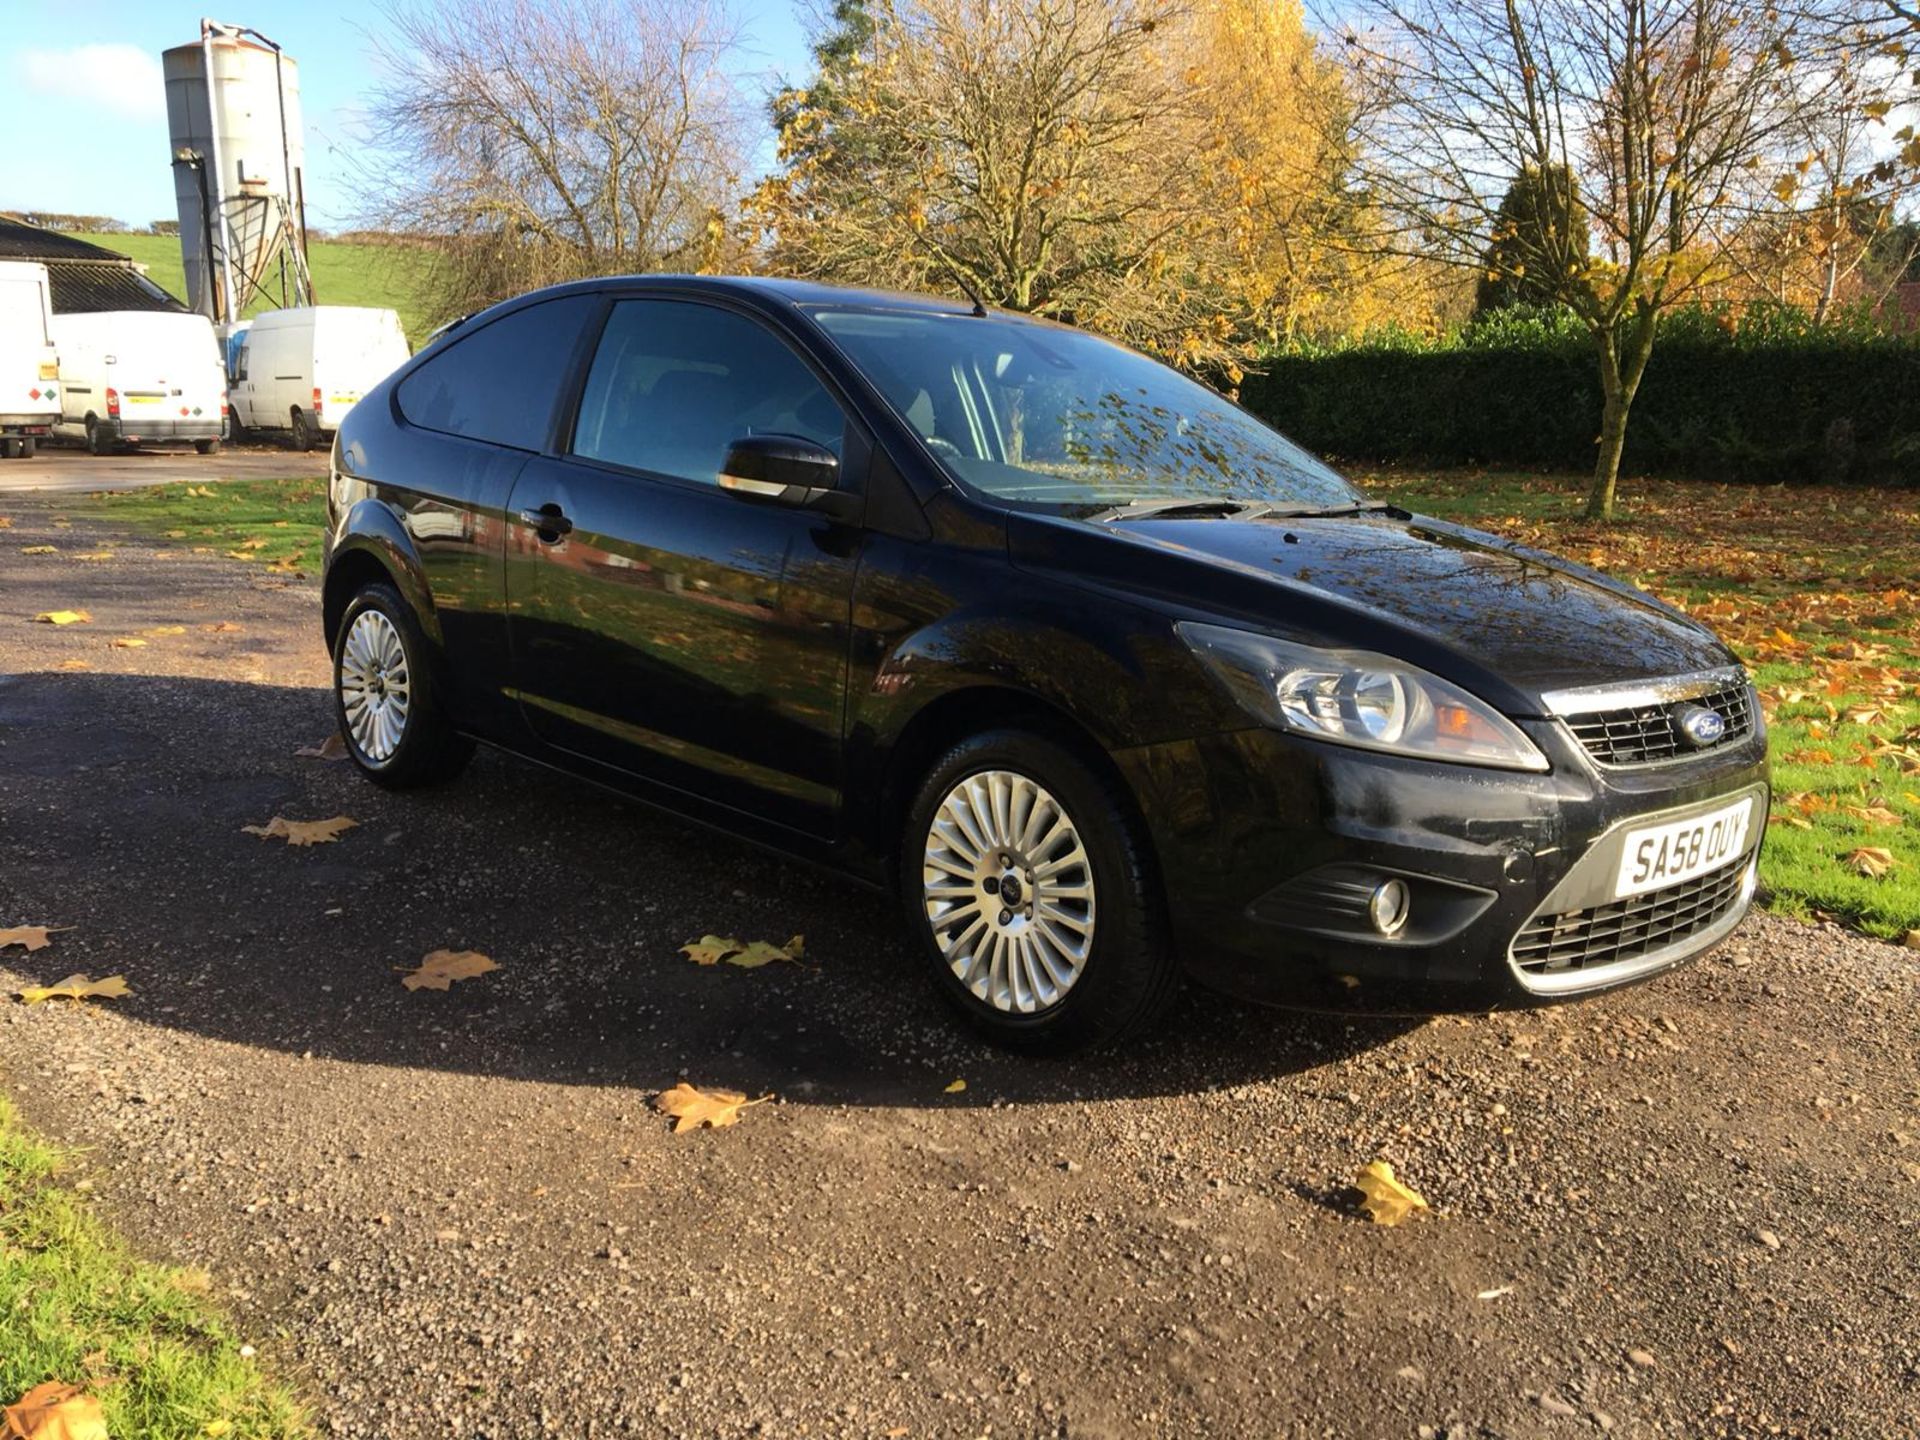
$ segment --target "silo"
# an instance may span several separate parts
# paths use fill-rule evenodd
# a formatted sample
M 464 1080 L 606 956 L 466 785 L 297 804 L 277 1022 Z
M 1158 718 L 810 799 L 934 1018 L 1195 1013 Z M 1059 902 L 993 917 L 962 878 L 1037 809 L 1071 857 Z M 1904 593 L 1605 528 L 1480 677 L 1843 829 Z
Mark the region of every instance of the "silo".
M 311 297 L 304 255 L 303 137 L 297 63 L 264 37 L 246 28 L 203 19 L 200 41 L 167 49 L 162 56 L 181 245 L 191 306 L 219 322 L 229 322 L 277 282 L 279 304 L 308 303 Z

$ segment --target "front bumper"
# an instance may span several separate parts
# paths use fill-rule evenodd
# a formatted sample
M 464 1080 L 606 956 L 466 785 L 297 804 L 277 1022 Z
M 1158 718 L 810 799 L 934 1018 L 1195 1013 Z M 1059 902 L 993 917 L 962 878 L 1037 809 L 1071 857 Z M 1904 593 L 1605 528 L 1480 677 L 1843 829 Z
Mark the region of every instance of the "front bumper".
M 1455 766 L 1345 748 L 1259 728 L 1118 752 L 1114 757 L 1139 798 L 1161 860 L 1171 918 L 1188 970 L 1209 985 L 1255 1000 L 1315 1009 L 1424 1013 L 1545 1005 L 1656 975 L 1708 949 L 1733 929 L 1748 908 L 1769 804 L 1764 732 L 1677 764 L 1602 771 L 1558 721 L 1521 721 L 1553 766 L 1544 774 Z M 1637 824 L 1711 811 L 1744 795 L 1754 799 L 1745 841 L 1731 862 L 1695 879 L 1628 900 L 1612 899 L 1622 840 Z M 1364 902 L 1375 884 L 1391 876 L 1406 883 L 1412 900 L 1406 929 L 1389 938 L 1373 930 Z

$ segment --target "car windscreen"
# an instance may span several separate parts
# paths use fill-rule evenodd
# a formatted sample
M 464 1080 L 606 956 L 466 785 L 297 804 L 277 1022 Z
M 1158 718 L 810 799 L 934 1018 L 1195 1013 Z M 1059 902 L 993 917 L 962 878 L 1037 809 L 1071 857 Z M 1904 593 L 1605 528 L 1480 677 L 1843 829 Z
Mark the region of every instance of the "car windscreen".
M 1355 503 L 1355 489 L 1326 465 L 1217 394 L 1158 362 L 1083 332 L 993 317 L 904 311 L 822 307 L 811 315 L 921 436 L 942 465 L 963 485 L 1003 500 L 1073 509 L 1165 500 L 1242 501 L 1317 508 Z

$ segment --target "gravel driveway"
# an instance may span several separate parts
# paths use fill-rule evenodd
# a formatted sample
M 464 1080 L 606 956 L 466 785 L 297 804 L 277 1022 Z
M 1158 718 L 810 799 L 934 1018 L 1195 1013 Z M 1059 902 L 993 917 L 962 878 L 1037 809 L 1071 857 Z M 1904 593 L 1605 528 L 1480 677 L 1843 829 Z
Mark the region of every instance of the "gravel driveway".
M 112 1007 L 0 1003 L 0 1078 L 40 1129 L 75 1146 L 106 1213 L 148 1255 L 206 1269 L 247 1336 L 309 1395 L 324 1433 L 359 1436 L 1432 1436 L 1920 1434 L 1920 955 L 1825 928 L 1757 917 L 1715 955 L 1673 977 L 1595 1002 L 1528 1015 L 1383 1024 L 1250 1011 L 1190 993 L 1161 1035 L 1121 1056 L 1061 1063 L 1012 1060 L 959 1037 L 915 978 L 889 902 L 522 763 L 486 755 L 451 789 L 396 798 L 296 751 L 330 730 L 316 586 L 54 518 L 58 501 L 12 497 L 0 561 L 0 922 L 73 926 L 43 952 L 0 951 L 0 983 L 124 972 L 135 993 Z M 671 1135 L 648 1101 L 678 1079 L 778 1096 L 726 1131 Z M 1389 1158 L 1436 1212 L 1389 1230 L 1355 1217 L 1344 1186 L 1375 1155 Z M 677 948 L 707 931 L 776 940 L 803 931 L 814 965 L 697 968 Z M 438 947 L 483 949 L 503 968 L 445 993 L 405 991 L 396 972 Z M 298 850 L 240 832 L 273 816 L 357 819 L 340 843 Z M 31 544 L 91 551 L 119 537 L 115 560 L 22 555 Z M 29 624 L 50 608 L 86 608 L 91 625 Z M 176 624 L 137 649 L 109 641 Z

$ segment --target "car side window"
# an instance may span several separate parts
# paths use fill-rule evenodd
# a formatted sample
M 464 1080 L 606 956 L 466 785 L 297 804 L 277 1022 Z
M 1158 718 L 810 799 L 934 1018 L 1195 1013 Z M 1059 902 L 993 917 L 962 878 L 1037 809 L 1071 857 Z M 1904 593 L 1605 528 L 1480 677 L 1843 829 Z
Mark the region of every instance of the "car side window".
M 809 439 L 840 455 L 846 426 L 845 413 L 793 350 L 756 321 L 727 310 L 688 301 L 629 300 L 617 303 L 610 314 L 583 391 L 572 447 L 578 456 L 685 480 L 714 485 L 730 444 L 748 435 L 785 434 Z
M 597 296 L 582 294 L 544 301 L 475 327 L 470 334 L 454 334 L 400 382 L 397 393 L 399 409 L 410 425 L 528 451 L 544 449 L 558 393 L 567 376 L 581 331 L 600 303 Z

